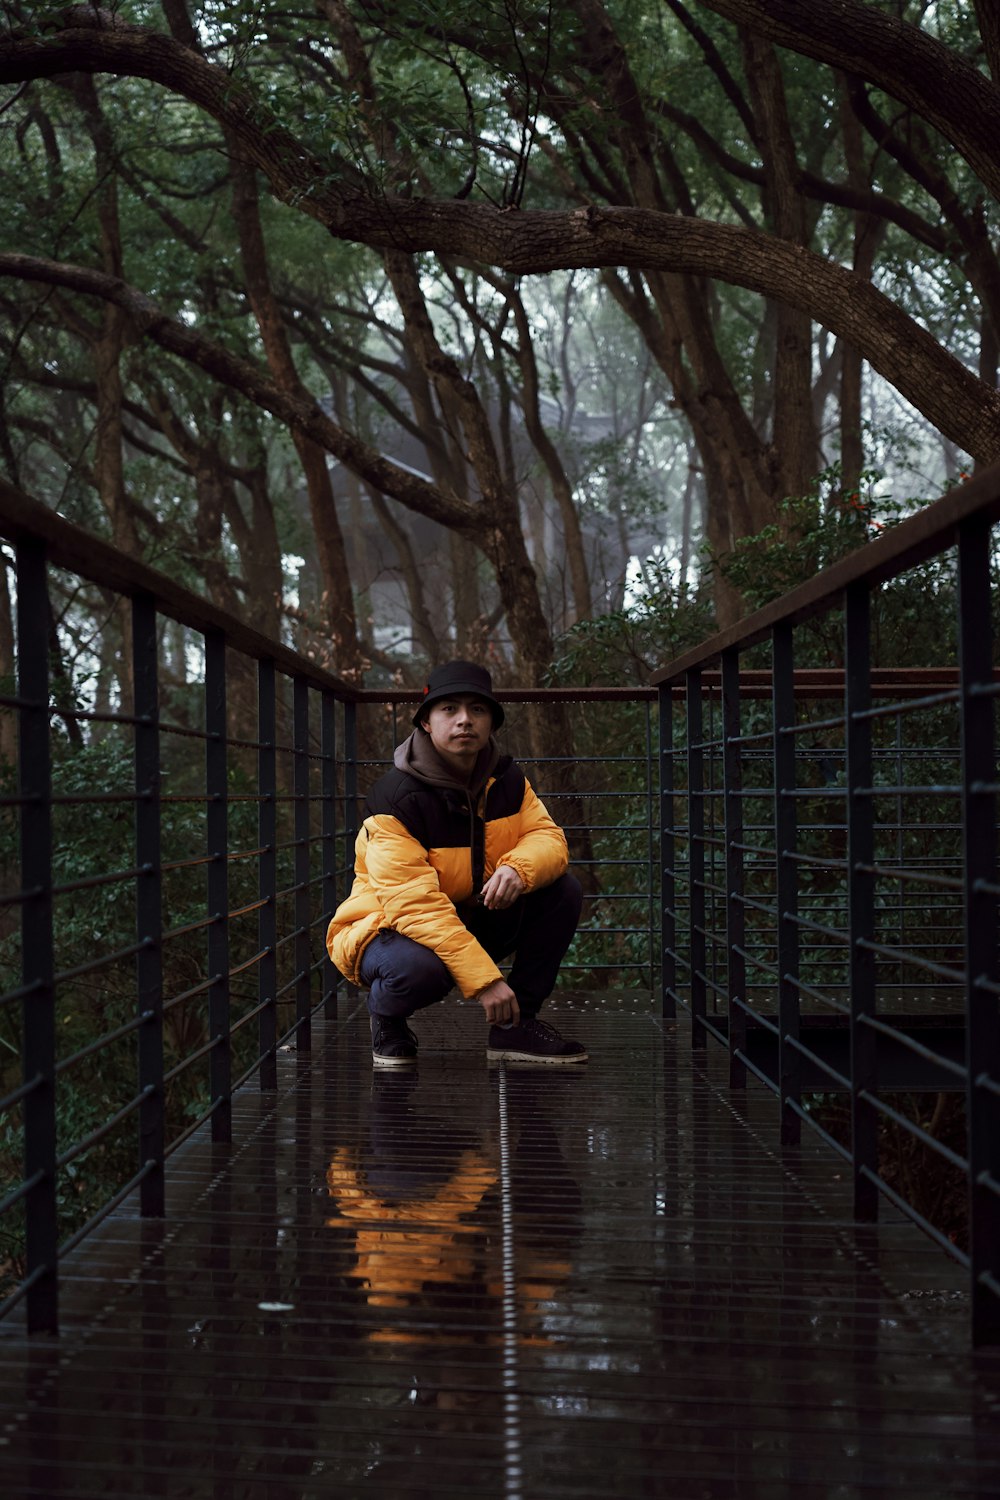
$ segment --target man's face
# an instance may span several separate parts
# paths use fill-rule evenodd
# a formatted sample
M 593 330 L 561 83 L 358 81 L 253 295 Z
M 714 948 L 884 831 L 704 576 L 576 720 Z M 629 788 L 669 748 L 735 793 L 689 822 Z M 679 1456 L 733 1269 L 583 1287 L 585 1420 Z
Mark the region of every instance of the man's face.
M 492 709 L 488 703 L 471 695 L 459 695 L 437 701 L 427 712 L 422 721 L 424 727 L 429 734 L 434 747 L 446 762 L 459 765 L 464 770 L 471 770 L 477 755 L 487 744 L 493 727 Z

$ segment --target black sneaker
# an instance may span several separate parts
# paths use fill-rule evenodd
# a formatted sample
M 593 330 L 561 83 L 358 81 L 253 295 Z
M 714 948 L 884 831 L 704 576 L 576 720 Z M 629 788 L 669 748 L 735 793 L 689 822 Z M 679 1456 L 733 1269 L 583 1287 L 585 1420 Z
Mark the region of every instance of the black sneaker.
M 417 1059 L 417 1037 L 402 1018 L 377 1016 L 370 1017 L 372 1044 L 373 1067 L 400 1067 L 414 1065 Z
M 491 1026 L 488 1039 L 487 1060 L 525 1064 L 561 1064 L 582 1063 L 588 1060 L 587 1051 L 581 1043 L 562 1037 L 554 1027 L 534 1017 L 525 1017 L 516 1025 L 506 1028 L 495 1025 Z

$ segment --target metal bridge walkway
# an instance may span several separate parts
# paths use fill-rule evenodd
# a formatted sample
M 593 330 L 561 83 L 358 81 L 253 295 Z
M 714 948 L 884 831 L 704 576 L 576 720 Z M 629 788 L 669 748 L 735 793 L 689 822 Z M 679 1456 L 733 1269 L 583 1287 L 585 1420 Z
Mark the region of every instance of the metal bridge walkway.
M 688 1024 L 664 1025 L 643 993 L 560 997 L 553 1018 L 591 1045 L 592 1062 L 581 1070 L 487 1069 L 478 1014 L 450 1003 L 420 1018 L 421 1061 L 415 1076 L 372 1076 L 365 1013 L 350 997 L 317 1029 L 314 1057 L 282 1054 L 278 1094 L 237 1093 L 232 1148 L 195 1136 L 171 1163 L 168 1221 L 140 1221 L 125 1205 L 66 1264 L 62 1336 L 25 1339 L 11 1320 L 0 1333 L 3 1418 L 0 1488 L 7 1496 L 299 1500 L 305 1497 L 661 1497 L 684 1500 L 995 1496 L 1000 1492 L 1000 1374 L 996 1355 L 970 1355 L 962 1274 L 903 1220 L 857 1230 L 837 1164 L 809 1141 L 781 1157 L 772 1148 L 774 1102 L 758 1088 L 731 1095 L 718 1048 L 692 1062 Z

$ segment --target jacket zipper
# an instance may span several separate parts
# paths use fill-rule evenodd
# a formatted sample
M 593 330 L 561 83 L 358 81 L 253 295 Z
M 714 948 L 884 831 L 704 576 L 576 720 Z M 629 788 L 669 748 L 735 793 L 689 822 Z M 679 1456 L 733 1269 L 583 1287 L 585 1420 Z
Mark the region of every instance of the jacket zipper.
M 472 880 L 471 900 L 477 901 L 485 881 L 485 850 L 486 802 L 491 784 L 489 780 L 482 793 L 482 819 L 478 817 L 472 795 L 467 790 L 466 794 L 470 813 L 470 856 Z

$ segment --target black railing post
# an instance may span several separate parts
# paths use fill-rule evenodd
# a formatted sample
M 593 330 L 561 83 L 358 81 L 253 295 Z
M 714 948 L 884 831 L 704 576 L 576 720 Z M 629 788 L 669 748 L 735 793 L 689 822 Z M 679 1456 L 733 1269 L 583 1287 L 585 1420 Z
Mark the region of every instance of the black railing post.
M 879 1195 L 874 1176 L 878 1171 L 878 1115 L 871 1101 L 877 1089 L 877 1033 L 862 1020 L 876 1013 L 875 956 L 868 944 L 873 943 L 875 915 L 873 770 L 871 721 L 870 590 L 864 582 L 848 587 L 845 600 L 845 724 L 846 746 L 851 1089 L 854 1217 L 867 1223 L 877 1219 Z
M 260 850 L 258 873 L 258 898 L 262 903 L 258 912 L 258 947 L 261 955 L 258 967 L 260 1086 L 263 1092 L 277 1088 L 277 795 L 276 714 L 276 674 L 273 660 L 261 659 L 258 666 L 258 840 Z
M 156 610 L 152 597 L 138 594 L 132 601 L 132 636 L 135 724 L 134 745 L 136 808 L 135 814 L 136 864 L 140 873 L 136 881 L 137 975 L 137 1012 L 143 1023 L 138 1030 L 139 1118 L 139 1166 L 147 1170 L 140 1189 L 141 1215 L 159 1217 L 165 1214 L 164 1154 L 165 1150 L 165 1116 L 162 947 L 161 772 L 160 755 Z
M 781 1103 L 781 1143 L 796 1144 L 801 1138 L 801 1121 L 793 1106 L 801 1106 L 801 1064 L 798 1049 L 800 1004 L 797 984 L 799 961 L 798 905 L 798 874 L 796 862 L 797 816 L 794 793 L 796 784 L 794 727 L 795 723 L 794 669 L 792 626 L 782 621 L 773 631 L 773 712 L 775 784 L 775 822 L 779 1049 L 779 1083 Z
M 310 848 L 309 685 L 305 678 L 295 677 L 293 687 L 293 714 L 294 870 L 294 910 L 295 932 L 294 944 L 296 1020 L 296 1044 L 299 1051 L 311 1051 L 311 1017 Z
M 707 1044 L 707 1035 L 703 1024 L 707 1011 L 706 954 L 705 846 L 704 841 L 705 818 L 702 673 L 697 667 L 686 674 L 687 696 L 688 851 L 690 919 L 690 994 L 692 1021 L 692 1046 L 703 1049 Z
M 725 859 L 724 840 L 724 786 L 717 783 L 721 768 L 719 764 L 722 745 L 721 724 L 717 724 L 717 716 L 721 718 L 721 705 L 717 700 L 718 695 L 711 691 L 706 694 L 707 725 L 703 724 L 705 751 L 703 764 L 705 855 L 705 921 L 707 994 L 711 995 L 713 1012 L 717 1011 L 720 987 L 720 955 L 725 946 L 720 934 L 727 916 L 724 898 L 719 912 L 719 893 L 724 884 Z
M 648 932 L 647 947 L 649 967 L 649 985 L 651 997 L 655 990 L 658 949 L 656 931 L 656 900 L 655 881 L 656 859 L 656 811 L 653 788 L 653 746 L 651 705 L 647 702 L 645 706 L 647 835 L 647 928 Z
M 905 840 L 904 797 L 902 789 L 904 785 L 904 764 L 903 715 L 896 716 L 896 752 L 895 771 L 896 785 L 900 789 L 895 800 L 896 816 L 896 857 L 897 867 L 903 867 L 905 860 Z M 898 944 L 901 950 L 905 950 L 907 946 L 907 906 L 904 891 L 900 891 L 899 901 L 899 931 Z
M 659 745 L 660 829 L 661 995 L 661 1015 L 667 1019 L 676 1017 L 676 995 L 677 973 L 676 950 L 676 849 L 674 829 L 673 713 L 672 686 L 661 683 L 658 689 Z
M 34 541 L 21 541 L 17 548 L 17 605 L 18 647 L 20 832 L 23 900 L 21 910 L 23 1007 L 24 1162 L 26 1197 L 27 1326 L 30 1332 L 56 1332 L 58 1327 L 58 1227 L 57 1196 L 56 1035 L 53 948 L 51 749 L 49 706 L 49 607 L 45 547 Z
M 212 1140 L 223 1142 L 231 1141 L 232 1089 L 228 866 L 228 780 L 226 642 L 222 631 L 210 631 L 205 634 L 205 676 L 207 890 L 207 958 L 210 987 L 208 991 L 209 1032 L 212 1043 L 209 1072 L 212 1113 Z
M 998 971 L 996 740 L 992 650 L 990 546 L 991 528 L 986 520 L 974 516 L 959 527 L 959 644 L 961 693 L 962 809 L 966 932 L 967 1084 L 971 1305 L 972 1336 L 975 1345 L 1000 1343 L 1000 1011 L 996 990 Z
M 747 1033 L 744 887 L 742 769 L 740 682 L 740 659 L 738 650 L 730 649 L 722 654 L 722 715 L 727 951 L 727 986 L 730 1087 L 746 1087 L 747 1071 L 742 1059 L 745 1054 Z
M 344 729 L 344 779 L 345 809 L 344 814 L 346 849 L 346 860 L 349 880 L 354 863 L 354 847 L 359 829 L 358 808 L 358 758 L 357 707 L 354 702 L 346 702 L 345 706 Z
M 325 945 L 326 928 L 338 903 L 337 858 L 336 842 L 337 828 L 336 700 L 331 690 L 323 689 L 321 696 L 321 764 L 322 768 L 321 907 L 322 912 L 321 937 Z M 331 962 L 325 962 L 322 967 L 322 993 L 325 1004 L 336 998 L 337 989 L 337 972 Z

